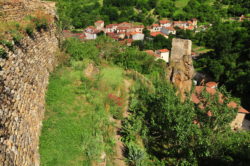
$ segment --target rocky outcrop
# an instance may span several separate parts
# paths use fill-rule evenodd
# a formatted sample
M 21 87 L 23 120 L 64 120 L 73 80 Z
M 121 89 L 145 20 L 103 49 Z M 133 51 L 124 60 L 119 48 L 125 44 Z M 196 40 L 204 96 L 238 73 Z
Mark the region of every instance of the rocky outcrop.
M 38 150 L 39 146 L 39 138 L 42 121 L 45 108 L 45 92 L 48 84 L 49 74 L 53 69 L 57 63 L 55 53 L 58 48 L 58 43 L 57 32 L 55 24 L 52 24 L 47 31 L 35 32 L 32 38 L 26 36 L 21 40 L 19 45 L 10 50 L 6 47 L 0 45 L 7 53 L 7 58 L 0 58 L 0 166 L 39 166 L 39 154 Z M 17 10 L 5 19 L 16 20 L 30 12 L 31 5 L 36 6 L 40 6 L 43 2 L 32 0 L 29 2 L 26 0 L 17 0 L 13 3 L 11 1 L 4 1 L 4 6 L 1 6 L 5 14 L 8 13 L 7 9 L 10 9 L 10 6 L 16 6 L 12 9 L 24 8 L 19 11 Z M 29 3 L 30 5 L 24 6 Z M 35 8 L 31 10 L 37 10 Z M 49 14 L 52 11 L 48 11 Z
M 191 50 L 192 46 L 192 42 L 191 40 L 179 39 L 173 39 L 172 44 L 171 56 L 170 61 L 170 65 L 168 69 L 168 73 L 167 79 L 171 81 L 177 89 L 178 95 L 180 95 L 182 101 L 184 101 L 186 96 L 185 94 L 186 92 L 190 92 L 192 87 L 192 79 L 194 75 L 194 69 L 192 61 Z

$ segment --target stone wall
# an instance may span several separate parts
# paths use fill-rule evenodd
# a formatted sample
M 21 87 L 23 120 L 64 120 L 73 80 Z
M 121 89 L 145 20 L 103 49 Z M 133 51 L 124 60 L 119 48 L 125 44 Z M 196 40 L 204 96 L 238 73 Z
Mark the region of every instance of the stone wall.
M 23 19 L 28 15 L 32 15 L 34 12 L 39 11 L 46 11 L 46 13 L 56 16 L 55 7 L 55 2 L 44 1 L 36 0 L 0 0 L 0 20 L 11 21 L 9 20 L 17 21 L 17 22 Z
M 55 25 L 53 23 L 48 31 L 36 32 L 34 39 L 27 36 L 22 40 L 20 45 L 14 47 L 14 52 L 5 47 L 0 45 L 2 47 L 7 51 L 8 55 L 6 59 L 0 59 L 0 140 L 0 166 L 39 166 L 39 138 L 42 121 L 45 108 L 45 92 L 48 84 L 49 74 L 53 69 L 57 63 L 55 55 L 55 51 L 58 50 L 58 39 Z M 20 9 L 20 11 L 19 16 L 22 11 Z

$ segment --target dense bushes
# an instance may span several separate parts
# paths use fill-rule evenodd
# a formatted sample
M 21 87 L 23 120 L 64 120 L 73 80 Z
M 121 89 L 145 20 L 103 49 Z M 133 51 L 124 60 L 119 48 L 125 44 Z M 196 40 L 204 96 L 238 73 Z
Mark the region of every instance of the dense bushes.
M 126 146 L 127 150 L 126 154 L 131 164 L 138 162 L 144 165 L 152 165 L 151 162 L 166 165 L 205 165 L 209 163 L 211 165 L 232 165 L 238 162 L 238 156 L 242 155 L 241 150 L 248 152 L 250 148 L 246 148 L 250 137 L 250 133 L 235 133 L 230 130 L 229 125 L 235 116 L 236 109 L 227 108 L 226 103 L 219 103 L 217 98 L 211 98 L 208 94 L 204 92 L 204 97 L 208 100 L 207 103 L 209 103 L 205 109 L 201 109 L 195 106 L 188 100 L 182 104 L 179 98 L 176 94 L 174 88 L 166 82 L 158 80 L 155 84 L 155 93 L 149 92 L 142 85 L 138 86 L 132 90 L 130 105 L 129 109 L 131 116 L 124 121 L 122 133 L 123 135 L 123 141 Z M 240 158 L 245 158 L 241 162 L 244 166 L 250 159 L 247 153 Z M 213 110 L 213 116 L 209 117 L 205 111 Z M 230 96 L 226 97 L 231 100 Z M 227 138 L 223 140 L 226 136 Z
M 250 53 L 249 49 L 250 33 L 250 22 L 248 21 L 241 23 L 232 23 L 228 22 L 224 23 L 218 23 L 214 25 L 211 29 L 206 32 L 201 32 L 203 37 L 200 39 L 208 48 L 212 48 L 214 51 L 207 53 L 202 56 L 194 63 L 197 68 L 203 68 L 203 71 L 214 77 L 214 79 L 222 84 L 225 84 L 228 90 L 232 91 L 235 96 L 241 97 L 243 104 L 249 108 L 249 100 L 247 96 L 250 92 L 248 87 L 250 86 L 249 78 L 250 74 L 249 72 L 250 66 Z

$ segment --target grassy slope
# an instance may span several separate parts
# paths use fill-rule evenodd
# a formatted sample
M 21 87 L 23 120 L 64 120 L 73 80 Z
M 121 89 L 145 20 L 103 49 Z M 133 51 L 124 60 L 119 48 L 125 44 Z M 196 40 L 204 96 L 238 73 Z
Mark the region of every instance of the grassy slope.
M 108 163 L 112 165 L 110 157 L 113 155 L 114 137 L 114 126 L 110 120 L 110 116 L 109 109 L 113 108 L 117 110 L 117 108 L 111 104 L 109 100 L 107 100 L 107 94 L 120 88 L 123 78 L 122 69 L 111 67 L 106 67 L 100 72 L 102 73 L 97 82 L 95 79 L 91 81 L 83 77 L 83 70 L 77 70 L 70 67 L 60 67 L 51 77 L 46 99 L 47 105 L 47 110 L 43 126 L 40 142 L 41 166 L 87 166 L 98 160 L 103 152 L 107 153 Z

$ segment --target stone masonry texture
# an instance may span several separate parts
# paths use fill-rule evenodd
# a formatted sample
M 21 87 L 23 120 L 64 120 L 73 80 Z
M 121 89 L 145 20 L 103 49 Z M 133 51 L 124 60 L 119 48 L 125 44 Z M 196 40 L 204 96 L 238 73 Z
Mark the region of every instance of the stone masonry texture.
M 9 56 L 5 59 L 0 59 L 0 139 L 0 166 L 39 166 L 39 139 L 42 121 L 45 109 L 45 94 L 48 83 L 49 73 L 53 70 L 57 63 L 55 53 L 58 48 L 58 40 L 56 27 L 53 23 L 48 31 L 36 32 L 34 38 L 31 38 L 27 36 L 22 39 L 20 46 L 15 46 L 13 52 L 2 46 L 7 52 Z M 20 17 L 28 13 L 30 9 L 36 10 L 36 6 L 45 6 L 42 10 L 48 10 L 47 13 L 53 14 L 54 7 L 51 8 L 43 2 L 36 0 L 27 1 L 25 0 L 17 0 L 13 2 L 18 4 L 18 6 L 12 3 L 2 3 L 0 10 L 5 12 L 6 10 L 22 8 L 22 10 L 17 10 L 8 18 L 11 20 L 18 20 L 20 14 Z M 9 7 L 13 5 L 13 9 Z

